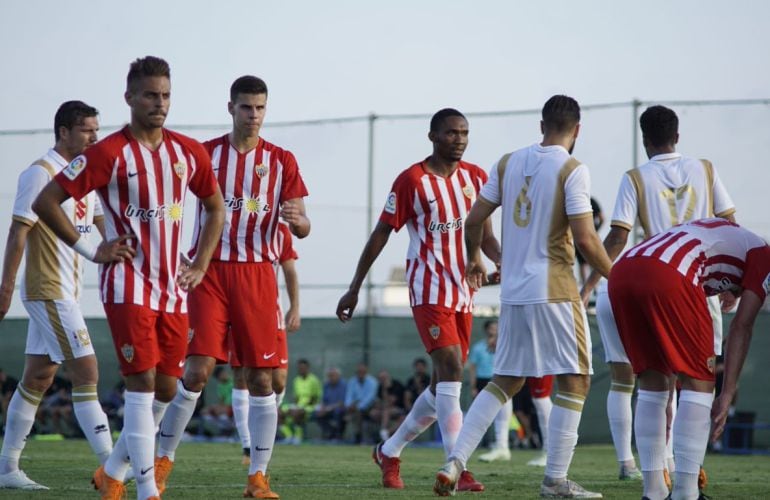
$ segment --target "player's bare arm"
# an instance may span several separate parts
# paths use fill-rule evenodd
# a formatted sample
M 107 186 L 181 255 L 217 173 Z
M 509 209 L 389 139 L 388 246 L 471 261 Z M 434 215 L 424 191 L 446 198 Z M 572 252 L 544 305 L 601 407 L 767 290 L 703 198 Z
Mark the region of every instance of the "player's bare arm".
M 215 193 L 200 200 L 206 212 L 207 216 L 201 231 L 198 249 L 194 260 L 187 267 L 180 270 L 177 277 L 177 282 L 184 290 L 191 290 L 201 282 L 205 274 L 222 233 L 225 217 L 225 211 L 223 198 L 218 186 Z
M 467 259 L 466 268 L 466 279 L 471 287 L 477 290 L 487 282 L 486 268 L 484 265 L 481 254 L 482 241 L 484 238 L 484 224 L 491 223 L 489 218 L 498 206 L 493 204 L 481 197 L 479 197 L 474 203 L 465 221 L 464 234 L 466 246 Z M 499 242 L 497 245 L 497 260 L 491 257 L 493 261 L 499 262 L 500 252 Z M 490 243 L 486 241 L 487 249 L 491 250 Z
M 720 395 L 714 402 L 711 413 L 712 421 L 712 440 L 716 439 L 722 434 L 728 414 L 729 408 L 737 390 L 739 377 L 748 351 L 756 318 L 762 305 L 760 298 L 753 291 L 745 290 L 741 295 L 741 300 L 735 315 L 731 323 L 726 343 L 723 383 Z
M 27 237 L 32 227 L 16 220 L 13 220 L 10 228 L 4 257 L 2 279 L 0 286 L 0 321 L 3 319 L 9 310 L 14 290 L 17 273 L 24 253 Z
M 282 270 L 290 305 L 285 318 L 287 332 L 291 333 L 297 331 L 301 326 L 299 294 L 299 282 L 294 259 L 290 259 L 281 263 Z
M 604 240 L 603 245 L 607 254 L 611 261 L 615 260 L 625 247 L 627 243 L 629 233 L 628 229 L 618 226 L 612 226 L 610 231 Z M 586 305 L 591 293 L 602 276 L 596 270 L 592 270 L 589 276 L 586 280 L 581 290 L 581 298 Z
M 589 265 L 603 276 L 608 278 L 612 263 L 594 227 L 593 222 L 592 213 L 582 217 L 570 218 L 569 223 L 577 250 L 580 251 Z
M 44 223 L 49 226 L 56 235 L 68 245 L 76 249 L 80 253 L 84 253 L 76 247 L 81 237 L 77 230 L 62 209 L 60 205 L 70 197 L 56 181 L 51 181 L 41 192 L 33 203 L 32 208 Z M 132 259 L 136 254 L 136 250 L 129 244 L 134 235 L 126 234 L 109 241 L 104 241 L 94 250 L 86 249 L 85 257 L 94 262 L 100 263 L 121 262 Z
M 282 202 L 280 214 L 283 219 L 289 226 L 291 233 L 298 238 L 303 238 L 309 235 L 310 229 L 310 221 L 306 214 L 305 206 L 303 198 L 295 198 Z
M 391 226 L 381 221 L 378 221 L 363 250 L 358 262 L 355 274 L 352 280 L 348 290 L 340 299 L 336 311 L 337 317 L 343 322 L 350 320 L 358 301 L 358 294 L 361 286 L 370 268 L 385 246 L 393 229 Z

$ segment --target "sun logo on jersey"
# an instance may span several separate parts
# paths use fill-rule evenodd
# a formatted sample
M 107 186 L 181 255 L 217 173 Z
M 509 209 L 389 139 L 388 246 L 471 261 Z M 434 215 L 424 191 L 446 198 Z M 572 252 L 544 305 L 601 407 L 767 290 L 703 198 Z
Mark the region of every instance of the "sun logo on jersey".
M 250 214 L 258 213 L 261 208 L 261 201 L 257 198 L 248 198 L 245 202 L 245 210 Z
M 262 164 L 260 164 L 255 166 L 255 171 L 257 175 L 261 178 L 265 177 L 269 172 L 269 166 Z
M 183 208 L 180 202 L 175 202 L 169 205 L 167 210 L 168 218 L 173 222 L 179 222 L 182 220 L 183 212 Z
M 179 178 L 183 179 L 184 175 L 187 171 L 187 164 L 183 161 L 179 161 L 175 163 L 174 163 L 173 167 L 174 171 Z

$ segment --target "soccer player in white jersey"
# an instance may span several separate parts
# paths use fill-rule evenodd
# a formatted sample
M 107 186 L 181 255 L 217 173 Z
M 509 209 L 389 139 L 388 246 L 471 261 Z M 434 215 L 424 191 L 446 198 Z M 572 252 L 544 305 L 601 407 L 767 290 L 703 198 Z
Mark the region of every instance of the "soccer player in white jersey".
M 48 182 L 74 158 L 97 140 L 98 122 L 96 109 L 80 101 L 68 101 L 59 106 L 54 119 L 55 146 L 21 173 L 6 247 L 0 294 L 0 321 L 6 315 L 11 302 L 17 273 L 22 257 L 26 253 L 26 265 L 21 290 L 23 304 L 29 315 L 29 323 L 23 379 L 12 396 L 5 421 L 5 434 L 0 455 L 0 488 L 31 489 L 49 489 L 29 479 L 19 467 L 19 459 L 34 421 L 39 402 L 62 364 L 73 382 L 72 397 L 75 415 L 93 451 L 103 464 L 113 447 L 107 418 L 100 405 L 97 394 L 98 366 L 87 328 L 79 307 L 84 266 L 84 259 L 56 237 L 32 210 L 32 203 Z M 79 200 L 68 200 L 61 204 L 69 219 L 87 239 L 95 225 L 103 236 L 104 232 L 102 209 L 94 193 Z
M 727 368 L 723 387 L 727 389 L 714 413 L 717 433 L 724 423 L 727 411 L 726 403 L 734 394 L 737 379 L 748 347 L 754 322 L 770 288 L 770 248 L 762 238 L 724 219 L 712 218 L 689 222 L 652 237 L 629 250 L 614 266 L 609 282 L 609 293 L 621 339 L 634 371 L 639 376 L 640 398 L 650 403 L 644 408 L 637 406 L 637 442 L 642 431 L 647 442 L 645 448 L 639 443 L 640 454 L 660 459 L 666 440 L 666 407 L 672 382 L 671 375 L 678 375 L 682 385 L 678 410 L 673 423 L 674 456 L 676 463 L 674 489 L 669 498 L 666 486 L 648 487 L 646 470 L 644 498 L 651 500 L 699 498 L 698 477 L 709 437 L 715 377 L 715 358 L 712 323 L 705 297 L 727 292 L 742 297 L 730 329 L 725 364 Z M 657 484 L 662 482 L 662 471 L 657 469 Z
M 468 122 L 458 110 L 447 108 L 439 111 L 432 117 L 428 136 L 433 145 L 433 152 L 428 158 L 409 167 L 396 178 L 379 220 L 364 248 L 348 291 L 340 299 L 335 313 L 342 322 L 350 320 L 358 301 L 358 293 L 368 271 L 386 244 L 392 231 L 407 227 L 410 238 L 406 269 L 411 306 L 418 332 L 433 363 L 431 385 L 419 395 L 404 421 L 390 438 L 375 447 L 372 458 L 381 469 L 383 487 L 400 489 L 405 486 L 400 476 L 400 455 L 405 446 L 438 420 L 446 456 L 451 453 L 462 422 L 460 398 L 463 365 L 468 355 L 472 320 L 472 292 L 465 279 L 463 224 L 473 202 L 486 179 L 486 173 L 477 166 L 461 160 L 468 143 Z M 499 262 L 500 249 L 490 223 L 484 225 L 484 252 L 494 262 Z M 470 472 L 462 470 L 459 479 L 459 490 L 482 491 L 484 486 L 475 480 Z
M 716 216 L 734 221 L 735 208 L 715 169 L 708 160 L 700 160 L 680 155 L 675 149 L 679 139 L 678 118 L 674 111 L 662 106 L 651 106 L 639 116 L 643 142 L 649 161 L 625 173 L 620 185 L 612 218 L 611 229 L 603 243 L 611 260 L 617 258 L 627 243 L 629 234 L 636 220 L 640 221 L 646 239 L 687 220 Z M 620 469 L 620 479 L 639 477 L 631 449 L 632 416 L 631 399 L 635 383 L 635 376 L 618 334 L 605 281 L 601 281 L 597 295 L 597 320 L 605 352 L 605 360 L 610 364 L 612 382 L 607 399 L 607 412 Z M 672 470 L 672 463 L 663 464 L 659 459 L 650 462 L 644 429 L 637 429 L 636 436 L 645 483 L 645 493 L 652 495 L 666 483 L 663 471 Z M 719 297 L 709 297 L 709 308 L 712 316 L 715 353 L 721 353 L 722 323 Z M 643 390 L 637 400 L 637 411 L 648 412 L 653 398 Z M 598 273 L 592 273 L 581 292 L 585 301 L 599 278 Z M 668 440 L 668 452 L 673 455 L 672 440 Z
M 244 369 L 249 393 L 249 411 L 248 424 L 251 441 L 249 473 L 243 497 L 280 498 L 270 487 L 267 470 L 273 451 L 277 425 L 276 395 L 272 383 L 274 369 L 279 368 L 281 359 L 278 349 L 276 308 L 278 293 L 274 263 L 279 257 L 276 235 L 280 216 L 288 225 L 290 232 L 300 239 L 310 233 L 310 221 L 305 212 L 304 198 L 308 193 L 293 153 L 263 139 L 260 132 L 266 112 L 268 90 L 265 81 L 254 76 L 246 75 L 236 79 L 231 86 L 228 108 L 233 120 L 232 132 L 205 142 L 216 169 L 216 179 L 225 196 L 226 215 L 224 229 L 216 243 L 211 266 L 200 286 L 190 294 L 190 338 L 184 376 L 179 382 L 177 395 L 162 423 L 156 464 L 159 487 L 162 491 L 173 466 L 176 450 L 202 391 L 216 364 L 228 362 L 231 345 Z M 200 251 L 201 233 L 207 218 L 200 206 L 190 256 L 195 256 Z
M 466 241 L 468 254 L 466 274 L 471 285 L 477 288 L 486 272 L 480 254 L 482 227 L 497 208 L 502 206 L 501 310 L 493 379 L 473 401 L 451 455 L 436 477 L 433 491 L 442 496 L 453 494 L 459 475 L 498 411 L 522 386 L 527 377 L 557 376 L 558 388 L 548 426 L 549 439 L 544 482 L 541 486 L 541 495 L 546 497 L 601 498 L 601 494 L 587 491 L 566 477 L 578 437 L 577 431 L 592 372 L 590 336 L 585 311 L 579 295 L 573 271 L 576 246 L 591 266 L 606 276 L 612 265 L 593 226 L 588 167 L 571 156 L 580 128 L 580 108 L 575 99 L 558 94 L 547 101 L 542 110 L 542 142 L 505 155 L 490 172 L 490 176 L 466 221 Z
M 100 291 L 121 369 L 126 383 L 124 429 L 108 460 L 94 474 L 93 481 L 103 498 L 116 499 L 123 495 L 129 455 L 136 480 L 138 499 L 160 498 L 155 479 L 154 442 L 155 428 L 175 394 L 177 378 L 181 375 L 188 338 L 187 291 L 198 285 L 204 276 L 223 226 L 224 204 L 206 150 L 197 141 L 163 127 L 170 103 L 170 68 L 164 59 L 149 56 L 132 62 L 128 73 L 125 99 L 131 110 L 130 124 L 88 149 L 74 160 L 45 187 L 33 205 L 35 212 L 65 242 L 88 259 L 100 263 Z M 80 235 L 59 205 L 70 197 L 79 199 L 96 189 L 104 208 L 106 241 L 96 249 Z M 190 266 L 180 267 L 182 211 L 188 188 L 200 199 L 208 215 L 205 227 L 201 229 L 199 250 Z

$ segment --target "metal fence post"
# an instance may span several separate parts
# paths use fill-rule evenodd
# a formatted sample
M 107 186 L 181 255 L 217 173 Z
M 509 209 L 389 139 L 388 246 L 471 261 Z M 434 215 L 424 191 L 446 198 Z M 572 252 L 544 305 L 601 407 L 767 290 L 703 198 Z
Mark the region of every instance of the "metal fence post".
M 367 174 L 367 205 L 366 216 L 367 238 L 371 235 L 373 228 L 373 204 L 374 174 L 374 160 L 375 122 L 378 116 L 373 112 L 368 115 L 368 156 L 367 165 L 368 169 Z M 363 353 L 362 359 L 368 366 L 370 359 L 371 337 L 371 329 L 372 317 L 374 313 L 374 307 L 372 301 L 373 284 L 370 270 L 367 274 L 365 283 L 366 297 L 366 314 L 364 320 Z

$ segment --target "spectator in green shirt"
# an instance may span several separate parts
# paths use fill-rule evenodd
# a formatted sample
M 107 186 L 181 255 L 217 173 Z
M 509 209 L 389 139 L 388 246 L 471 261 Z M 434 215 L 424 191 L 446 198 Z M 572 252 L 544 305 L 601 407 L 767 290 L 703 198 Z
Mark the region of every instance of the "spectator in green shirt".
M 291 443 L 298 444 L 302 442 L 304 431 L 304 425 L 308 416 L 310 416 L 315 408 L 322 401 L 322 386 L 320 381 L 317 376 L 310 371 L 310 362 L 304 358 L 297 361 L 297 374 L 292 382 L 293 403 L 287 406 L 285 414 L 288 417 L 286 425 L 291 427 Z

